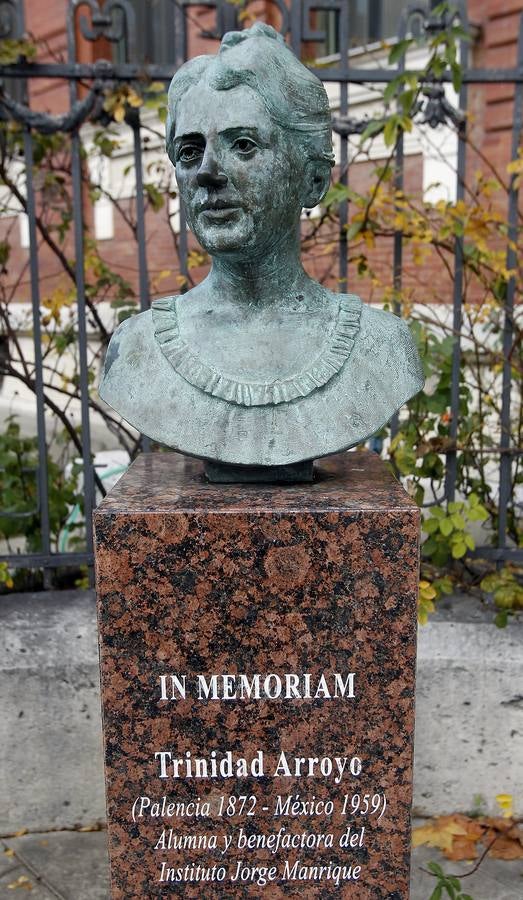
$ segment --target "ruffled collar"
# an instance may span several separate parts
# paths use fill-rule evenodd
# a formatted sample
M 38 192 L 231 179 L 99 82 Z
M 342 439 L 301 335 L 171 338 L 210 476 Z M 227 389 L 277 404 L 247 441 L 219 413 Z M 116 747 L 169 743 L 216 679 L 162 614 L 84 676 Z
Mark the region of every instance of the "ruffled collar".
M 194 353 L 180 335 L 176 306 L 176 297 L 167 297 L 152 302 L 152 313 L 155 338 L 162 352 L 176 372 L 188 382 L 208 394 L 243 407 L 274 405 L 289 402 L 306 396 L 324 385 L 341 370 L 351 353 L 359 330 L 362 301 L 355 295 L 339 295 L 338 316 L 333 330 L 321 351 L 307 369 L 288 377 L 270 382 L 240 381 L 225 375 L 215 368 L 205 363 Z

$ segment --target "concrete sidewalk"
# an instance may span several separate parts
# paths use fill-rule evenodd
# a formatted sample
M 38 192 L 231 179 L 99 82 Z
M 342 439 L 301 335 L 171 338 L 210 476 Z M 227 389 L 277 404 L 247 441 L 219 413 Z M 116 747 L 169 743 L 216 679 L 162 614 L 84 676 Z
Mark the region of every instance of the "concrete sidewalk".
M 6 852 L 0 853 L 0 900 L 14 900 L 25 895 L 32 900 L 109 900 L 109 885 L 106 835 L 105 831 L 93 832 L 63 831 L 27 835 L 2 840 Z M 486 859 L 477 872 L 463 880 L 462 888 L 476 900 L 523 900 L 523 863 Z M 438 851 L 419 847 L 413 854 L 410 900 L 429 900 L 436 880 L 422 869 L 430 860 L 439 862 L 446 872 L 458 875 L 474 867 L 470 864 L 444 862 Z

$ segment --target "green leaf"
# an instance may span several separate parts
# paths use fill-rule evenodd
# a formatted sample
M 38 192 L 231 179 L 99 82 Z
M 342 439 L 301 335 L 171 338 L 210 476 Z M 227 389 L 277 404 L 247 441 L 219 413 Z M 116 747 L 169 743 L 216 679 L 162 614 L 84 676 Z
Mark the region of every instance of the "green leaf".
M 451 550 L 451 554 L 454 559 L 459 559 L 466 555 L 467 549 L 466 544 L 463 542 L 457 542 L 452 545 Z
M 404 39 L 398 41 L 391 49 L 389 53 L 388 63 L 392 66 L 399 62 L 405 55 L 410 46 L 412 45 L 413 41 L 412 39 Z
M 428 868 L 431 872 L 439 877 L 445 878 L 445 873 L 441 866 L 437 863 L 431 861 L 428 864 Z
M 452 525 L 458 530 L 464 530 L 466 526 L 465 518 L 459 513 L 454 513 L 451 517 Z
M 349 199 L 356 199 L 360 197 L 357 194 L 347 186 L 338 182 L 331 185 L 322 203 L 323 206 L 328 207 L 335 203 L 339 203 Z
M 469 533 L 465 533 L 464 536 L 464 540 L 467 547 L 471 551 L 475 549 L 475 542 L 473 538 Z
M 349 226 L 347 230 L 347 240 L 349 241 L 354 239 L 361 231 L 363 227 L 363 223 L 360 219 L 352 222 Z
M 444 536 L 448 536 L 452 533 L 453 529 L 453 523 L 450 518 L 440 519 L 439 528 L 441 532 Z
M 11 248 L 9 242 L 6 240 L 2 240 L 0 243 L 0 266 L 3 268 L 6 264 L 9 258 Z
M 423 525 L 423 529 L 427 534 L 431 534 L 435 532 L 439 529 L 440 525 L 439 520 L 431 518 L 424 521 Z
M 164 203 L 164 198 L 163 196 L 155 185 L 151 183 L 144 183 L 143 187 L 153 208 L 156 213 L 163 207 Z
M 384 130 L 384 120 L 371 120 L 366 127 L 362 134 L 361 139 L 363 141 L 380 133 Z
M 507 610 L 500 610 L 494 618 L 495 625 L 499 628 L 504 628 L 508 625 L 509 611 Z
M 434 538 L 430 536 L 423 544 L 423 550 L 426 555 L 431 556 L 437 551 L 438 545 Z
M 393 146 L 396 142 L 398 133 L 399 125 L 399 121 L 398 116 L 391 116 L 387 121 L 384 128 L 383 133 L 384 140 L 387 147 Z

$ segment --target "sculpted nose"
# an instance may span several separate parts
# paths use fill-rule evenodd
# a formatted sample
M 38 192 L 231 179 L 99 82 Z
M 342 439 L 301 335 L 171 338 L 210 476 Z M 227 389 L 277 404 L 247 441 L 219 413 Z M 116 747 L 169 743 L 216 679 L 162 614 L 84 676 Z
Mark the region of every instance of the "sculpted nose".
M 227 184 L 228 180 L 226 175 L 219 172 L 218 164 L 215 155 L 206 150 L 197 173 L 197 181 L 199 186 L 210 188 L 224 188 Z

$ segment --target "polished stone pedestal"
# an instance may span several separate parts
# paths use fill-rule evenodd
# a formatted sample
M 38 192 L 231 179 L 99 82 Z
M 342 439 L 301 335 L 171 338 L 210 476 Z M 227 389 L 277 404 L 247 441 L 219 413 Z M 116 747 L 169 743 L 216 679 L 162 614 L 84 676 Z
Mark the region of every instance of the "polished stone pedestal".
M 181 896 L 194 898 L 287 897 L 407 900 L 409 870 L 419 512 L 379 459 L 365 451 L 320 460 L 313 485 L 215 485 L 205 482 L 202 464 L 171 453 L 140 457 L 95 512 L 96 555 L 112 896 L 120 900 Z

